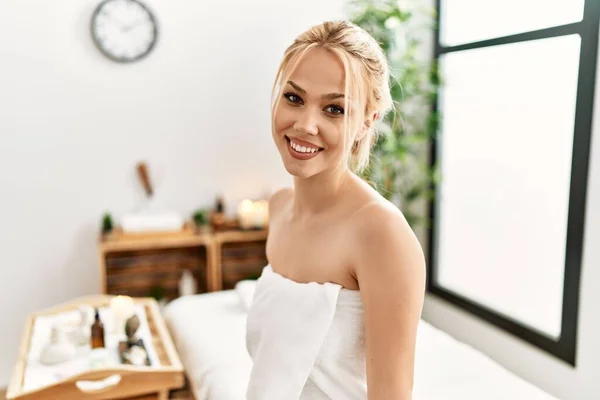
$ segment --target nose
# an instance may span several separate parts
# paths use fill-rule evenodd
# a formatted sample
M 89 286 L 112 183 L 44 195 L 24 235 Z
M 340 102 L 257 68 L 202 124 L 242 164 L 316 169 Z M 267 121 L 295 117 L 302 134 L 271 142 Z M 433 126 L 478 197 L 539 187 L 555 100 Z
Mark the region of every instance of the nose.
M 295 130 L 306 134 L 313 135 L 318 135 L 318 117 L 315 112 L 308 109 L 303 109 L 298 115 L 298 117 L 293 126 Z

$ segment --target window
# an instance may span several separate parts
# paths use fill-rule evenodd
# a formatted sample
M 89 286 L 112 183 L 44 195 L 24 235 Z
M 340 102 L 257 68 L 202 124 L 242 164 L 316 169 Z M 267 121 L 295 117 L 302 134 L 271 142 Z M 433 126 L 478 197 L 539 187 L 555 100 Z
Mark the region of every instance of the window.
M 552 2 L 541 0 L 511 0 L 497 1 L 437 0 L 439 29 L 436 35 L 436 54 L 443 82 L 436 105 L 441 113 L 440 133 L 432 145 L 432 162 L 439 164 L 441 177 L 431 209 L 430 252 L 428 290 L 575 366 L 578 301 L 587 175 L 600 13 L 600 2 L 593 0 L 567 0 Z

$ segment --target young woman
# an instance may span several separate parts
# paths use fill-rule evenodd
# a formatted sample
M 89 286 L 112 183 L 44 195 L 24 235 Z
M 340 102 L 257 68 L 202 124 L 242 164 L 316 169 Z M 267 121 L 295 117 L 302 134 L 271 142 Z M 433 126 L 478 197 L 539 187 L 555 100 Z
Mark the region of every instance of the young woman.
M 254 362 L 246 397 L 250 400 L 328 399 L 409 400 L 412 395 L 416 334 L 424 297 L 425 265 L 421 246 L 400 211 L 355 174 L 368 164 L 371 147 L 375 139 L 375 121 L 384 116 L 391 106 L 387 60 L 375 40 L 361 28 L 343 20 L 318 25 L 301 34 L 286 51 L 277 75 L 273 92 L 272 135 L 286 169 L 294 178 L 294 187 L 277 191 L 270 200 L 270 222 L 267 252 L 269 263 L 258 281 L 247 323 L 247 348 Z

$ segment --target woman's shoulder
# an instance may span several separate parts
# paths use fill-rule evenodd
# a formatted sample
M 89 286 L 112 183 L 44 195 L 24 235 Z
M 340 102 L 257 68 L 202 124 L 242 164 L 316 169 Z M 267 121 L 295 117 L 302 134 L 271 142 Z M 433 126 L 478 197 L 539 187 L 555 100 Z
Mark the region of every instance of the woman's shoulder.
M 400 249 L 404 252 L 418 256 L 422 255 L 422 248 L 416 235 L 399 208 L 394 204 L 379 194 L 370 195 L 370 200 L 365 200 L 353 215 L 351 219 L 351 224 L 353 241 L 354 259 L 362 259 L 372 257 L 374 249 L 379 249 L 380 253 L 392 248 Z
M 388 200 L 381 196 L 372 198 L 368 201 L 366 201 L 353 213 L 352 224 L 355 232 L 362 237 L 366 236 L 370 237 L 374 236 L 378 237 L 384 234 L 388 234 L 391 227 L 395 231 L 412 231 L 400 209 Z
M 351 195 L 355 200 L 354 208 L 351 219 L 356 228 L 360 231 L 366 229 L 375 229 L 387 221 L 397 224 L 403 225 L 406 221 L 403 214 L 398 207 L 384 197 L 374 188 L 366 182 L 361 180 L 353 189 Z
M 426 273 L 425 260 L 422 247 L 416 235 L 400 210 L 393 204 L 384 199 L 369 204 L 353 217 L 353 233 L 350 248 L 352 264 L 352 274 L 356 279 L 361 290 L 365 290 L 369 293 L 373 293 L 373 289 L 386 285 L 381 279 L 396 282 L 421 282 Z M 402 288 L 400 283 L 397 288 Z
M 270 216 L 277 214 L 285 205 L 289 204 L 289 202 L 293 197 L 294 189 L 290 187 L 285 187 L 278 190 L 271 195 L 268 202 L 269 212 Z

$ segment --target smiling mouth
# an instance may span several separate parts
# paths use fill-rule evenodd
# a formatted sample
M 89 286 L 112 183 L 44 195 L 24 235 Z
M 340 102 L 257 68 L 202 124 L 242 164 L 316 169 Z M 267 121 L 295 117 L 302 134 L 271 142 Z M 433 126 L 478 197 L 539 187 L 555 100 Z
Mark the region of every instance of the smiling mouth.
M 290 148 L 299 154 L 308 154 L 306 155 L 314 154 L 318 153 L 324 150 L 324 148 L 318 147 L 313 147 L 305 146 L 295 142 L 292 140 L 287 136 L 285 136 L 285 138 Z
M 301 160 L 303 161 L 312 159 L 318 156 L 324 149 L 319 147 L 309 147 L 301 145 L 295 142 L 291 139 L 285 135 L 286 141 L 286 146 L 290 156 L 297 160 Z

